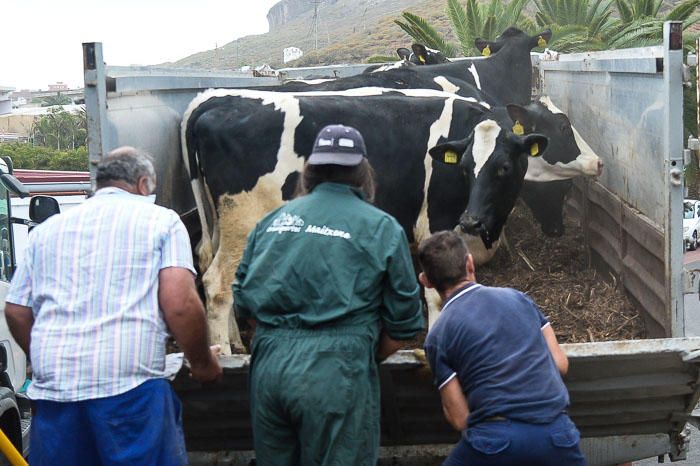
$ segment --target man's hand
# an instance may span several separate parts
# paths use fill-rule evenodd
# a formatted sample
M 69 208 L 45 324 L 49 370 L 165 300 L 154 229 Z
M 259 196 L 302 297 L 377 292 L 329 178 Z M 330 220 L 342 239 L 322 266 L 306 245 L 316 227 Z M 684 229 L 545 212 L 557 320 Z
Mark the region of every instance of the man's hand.
M 165 321 L 178 344 L 183 350 L 191 368 L 192 377 L 196 380 L 203 382 L 213 381 L 221 377 L 222 370 L 218 360 L 219 346 L 210 348 L 208 342 L 206 318 L 203 305 L 196 290 L 193 274 L 185 268 L 172 267 L 159 270 L 159 302 Z
M 221 365 L 219 363 L 219 356 L 221 352 L 221 345 L 214 345 L 210 347 L 210 357 L 208 361 L 204 361 L 199 364 L 190 363 L 190 370 L 193 379 L 203 383 L 210 382 L 217 382 L 221 381 L 223 373 Z

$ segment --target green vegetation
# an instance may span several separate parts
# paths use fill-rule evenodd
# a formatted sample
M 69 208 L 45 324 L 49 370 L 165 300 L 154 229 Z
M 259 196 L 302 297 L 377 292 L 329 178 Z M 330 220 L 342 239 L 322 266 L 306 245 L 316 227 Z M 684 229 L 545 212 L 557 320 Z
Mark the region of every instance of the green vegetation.
M 82 171 L 88 170 L 88 152 L 85 146 L 70 150 L 61 151 L 47 147 L 34 146 L 28 143 L 7 143 L 5 144 L 0 144 L 0 156 L 7 156 L 11 158 L 15 168 L 28 169 L 53 170 Z
M 87 116 L 84 109 L 77 113 L 71 113 L 58 108 L 51 108 L 47 114 L 41 116 L 35 121 L 32 131 L 32 143 L 10 143 L 0 144 L 0 156 L 7 156 L 11 158 L 15 168 L 49 170 L 88 171 L 88 153 L 86 145 L 87 127 Z
M 467 0 L 465 7 L 457 0 L 447 0 L 447 14 L 451 22 L 454 33 L 459 41 L 459 45 L 455 46 L 446 39 L 427 21 L 423 18 L 407 11 L 402 14 L 403 21 L 399 20 L 394 22 L 416 41 L 443 52 L 447 56 L 452 57 L 460 55 L 459 50 L 463 56 L 472 56 L 479 53 L 474 44 L 474 39 L 479 37 L 490 39 L 494 38 L 510 26 L 516 26 L 526 30 L 532 29 L 532 21 L 523 15 L 524 8 L 531 0 L 513 0 L 508 3 L 497 0 L 490 0 L 484 3 L 477 0 Z
M 57 107 L 51 108 L 47 114 L 43 115 L 35 122 L 32 133 L 32 138 L 35 145 L 50 147 L 54 148 L 60 151 L 62 149 L 75 149 L 86 144 L 87 132 L 87 115 L 84 109 L 77 113 L 70 113 Z
M 464 6 L 457 0 L 447 0 L 447 12 L 453 33 L 459 40 L 462 51 L 466 56 L 474 54 L 473 42 L 477 37 L 492 40 L 509 25 L 515 25 L 533 34 L 536 28 L 552 28 L 553 39 L 549 47 L 560 52 L 577 52 L 646 46 L 661 43 L 663 39 L 663 22 L 669 20 L 682 21 L 685 30 L 700 22 L 700 15 L 696 14 L 700 0 L 684 0 L 676 3 L 672 9 L 664 8 L 664 0 L 513 0 L 507 4 L 493 0 L 467 0 Z M 424 42 L 450 56 L 455 56 L 456 47 L 443 38 L 427 20 L 408 11 L 401 14 L 404 21 L 396 20 L 397 24 L 416 41 Z M 697 34 L 683 34 L 686 49 L 692 49 Z M 523 13 L 532 1 L 535 7 L 534 22 Z
M 73 100 L 68 96 L 58 93 L 54 96 L 49 96 L 45 97 L 32 99 L 32 102 L 41 104 L 42 107 L 50 106 L 65 105 L 73 104 Z

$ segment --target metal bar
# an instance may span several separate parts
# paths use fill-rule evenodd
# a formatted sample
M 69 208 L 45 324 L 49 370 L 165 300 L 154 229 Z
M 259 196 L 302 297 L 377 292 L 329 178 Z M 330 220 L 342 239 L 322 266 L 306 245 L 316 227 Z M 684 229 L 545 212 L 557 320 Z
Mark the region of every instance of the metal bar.
M 94 184 L 96 165 L 106 152 L 105 148 L 109 147 L 107 124 L 107 105 L 105 69 L 102 50 L 102 44 L 98 42 L 92 43 L 83 43 L 83 54 L 85 105 L 86 105 L 88 133 L 87 143 L 90 163 L 89 167 L 91 180 Z
M 682 21 L 666 21 L 664 25 L 664 86 L 666 94 L 665 99 L 664 135 L 663 143 L 666 168 L 667 204 L 667 214 L 665 224 L 665 271 L 667 287 L 667 300 L 671 323 L 670 336 L 677 337 L 685 335 L 682 281 L 680 279 L 683 270 L 682 257 L 682 212 L 684 195 L 682 178 L 683 166 L 683 78 Z

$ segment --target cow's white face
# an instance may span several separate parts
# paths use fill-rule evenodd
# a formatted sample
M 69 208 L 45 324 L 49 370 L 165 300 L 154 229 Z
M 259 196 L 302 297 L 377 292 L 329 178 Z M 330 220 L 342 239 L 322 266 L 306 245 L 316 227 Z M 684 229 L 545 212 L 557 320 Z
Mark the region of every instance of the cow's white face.
M 474 130 L 474 140 L 472 153 L 474 161 L 474 167 L 473 171 L 475 179 L 478 179 L 479 173 L 488 160 L 493 155 L 496 148 L 497 139 L 501 131 L 500 126 L 493 120 L 489 119 L 479 123 Z

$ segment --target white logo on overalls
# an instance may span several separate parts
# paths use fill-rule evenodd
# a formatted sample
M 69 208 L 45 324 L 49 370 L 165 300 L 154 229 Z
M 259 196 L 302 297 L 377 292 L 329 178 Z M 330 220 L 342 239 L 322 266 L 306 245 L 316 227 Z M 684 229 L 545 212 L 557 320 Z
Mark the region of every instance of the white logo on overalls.
M 287 213 L 282 213 L 281 215 L 274 219 L 271 226 L 267 228 L 266 232 L 274 232 L 278 233 L 289 232 L 293 232 L 298 233 L 304 225 L 304 221 L 299 216 L 295 215 L 291 215 Z

